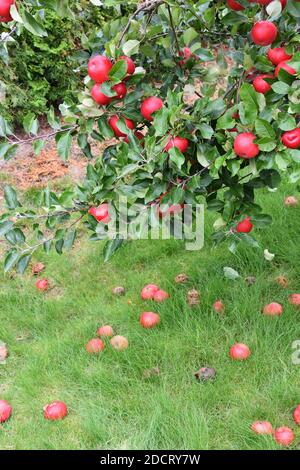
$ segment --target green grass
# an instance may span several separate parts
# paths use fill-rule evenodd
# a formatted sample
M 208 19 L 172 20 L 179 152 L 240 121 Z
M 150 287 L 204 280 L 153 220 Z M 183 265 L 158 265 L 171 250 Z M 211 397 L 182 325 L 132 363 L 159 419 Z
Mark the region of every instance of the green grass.
M 274 220 L 272 227 L 258 233 L 262 249 L 243 247 L 234 256 L 222 245 L 214 249 L 209 240 L 212 218 L 207 219 L 205 248 L 199 252 L 187 252 L 179 241 L 135 242 L 127 245 L 107 264 L 103 264 L 101 254 L 102 246 L 84 241 L 70 255 L 39 255 L 47 264 L 46 275 L 55 288 L 46 294 L 37 293 L 30 273 L 22 277 L 1 277 L 0 304 L 0 339 L 8 343 L 10 355 L 5 364 L 0 365 L 0 399 L 8 399 L 14 407 L 13 417 L 0 428 L 0 449 L 276 449 L 272 437 L 257 436 L 248 429 L 253 420 L 268 419 L 275 426 L 292 424 L 293 407 L 300 402 L 299 366 L 291 365 L 292 341 L 300 338 L 300 313 L 287 303 L 288 294 L 300 291 L 300 208 L 286 209 L 282 205 L 283 196 L 293 192 L 287 185 L 277 194 L 266 192 L 261 197 L 263 208 L 273 214 Z M 125 352 L 116 352 L 109 347 L 99 356 L 88 355 L 85 350 L 85 343 L 95 335 L 96 328 L 105 323 L 112 323 L 117 333 L 128 337 L 131 346 Z M 49 422 L 43 419 L 42 406 L 55 399 L 67 401 L 70 415 L 62 422 Z M 158 283 L 172 295 L 163 305 L 140 300 L 140 289 L 149 282 Z M 142 330 L 138 320 L 142 310 L 155 310 L 162 316 L 161 326 L 153 330 Z M 229 347 L 235 342 L 246 342 L 250 347 L 253 355 L 245 362 L 233 362 L 228 355 Z M 265 318 L 261 313 L 261 306 L 272 301 L 282 302 L 285 311 L 281 318 Z M 205 364 L 216 368 L 217 378 L 214 382 L 200 383 L 194 379 L 194 372 Z M 201 304 L 193 309 L 187 306 L 186 295 L 189 288 L 197 288 L 201 294 Z M 212 311 L 211 305 L 219 297 L 226 304 L 226 314 L 223 319 Z M 223 266 L 232 266 L 242 277 L 234 282 L 224 278 Z M 286 274 L 290 283 L 288 290 L 281 288 L 273 281 L 278 274 Z M 174 276 L 184 271 L 191 277 L 187 285 L 175 285 Z M 110 292 L 115 285 L 126 286 L 126 297 L 115 298 Z M 142 371 L 159 365 L 161 375 L 145 379 Z M 277 255 L 272 263 L 266 261 L 263 256 L 264 247 Z M 256 275 L 257 283 L 248 288 L 244 280 L 247 275 Z M 299 448 L 300 434 L 299 429 L 295 446 Z

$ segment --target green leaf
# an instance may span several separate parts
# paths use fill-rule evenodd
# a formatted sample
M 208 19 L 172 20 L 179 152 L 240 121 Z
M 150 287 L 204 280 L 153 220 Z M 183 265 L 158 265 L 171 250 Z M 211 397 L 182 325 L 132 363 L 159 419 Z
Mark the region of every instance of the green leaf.
M 121 246 L 124 241 L 125 240 L 118 238 L 120 237 L 116 237 L 115 239 L 107 241 L 107 242 L 104 247 L 103 254 L 104 258 L 104 262 L 107 262 L 113 255 Z
M 26 255 L 23 255 L 19 260 L 17 263 L 17 269 L 18 273 L 23 274 L 28 266 L 29 263 L 32 257 L 32 255 L 30 254 Z
M 227 279 L 234 280 L 235 280 L 241 277 L 240 276 L 238 272 L 232 268 L 230 267 L 224 267 L 223 269 L 224 275 Z
M 113 66 L 110 71 L 109 74 L 110 79 L 116 82 L 117 83 L 121 82 L 123 79 L 127 74 L 127 62 L 124 60 L 118 60 Z
M 47 36 L 47 32 L 44 28 L 42 24 L 35 19 L 27 10 L 23 10 L 22 15 L 23 23 L 25 28 L 33 34 L 38 36 L 43 37 Z
M 128 40 L 123 46 L 122 48 L 125 55 L 128 56 L 138 53 L 139 49 L 140 42 L 137 40 Z
M 7 207 L 12 210 L 13 209 L 20 206 L 20 204 L 17 198 L 17 194 L 13 187 L 9 185 L 6 185 L 4 189 L 4 196 Z
M 257 119 L 255 122 L 255 126 L 256 132 L 259 137 L 265 137 L 273 140 L 276 136 L 275 132 L 271 125 L 268 121 L 261 119 Z
M 39 125 L 38 121 L 33 113 L 29 113 L 24 117 L 23 122 L 23 126 L 26 133 L 30 134 L 37 135 Z
M 13 226 L 13 222 L 9 220 L 4 220 L 6 221 L 0 222 L 0 236 L 4 235 L 8 232 L 10 231 Z
M 260 176 L 263 181 L 265 184 L 267 186 L 273 189 L 278 187 L 280 183 L 281 179 L 280 175 L 277 170 L 271 169 L 265 169 L 260 172 Z
M 4 158 L 4 160 L 8 160 L 13 157 L 15 156 L 18 146 L 19 145 L 15 144 L 12 145 L 6 142 L 2 142 L 4 143 L 0 143 L 0 158 Z
M 185 159 L 184 155 L 180 152 L 178 148 L 174 147 L 173 147 L 168 151 L 171 161 L 174 163 L 178 169 L 182 169 L 181 168 L 185 161 Z
M 12 269 L 15 265 L 18 260 L 19 256 L 19 254 L 16 250 L 12 250 L 10 251 L 9 251 L 4 261 L 4 271 L 5 273 Z
M 198 37 L 198 33 L 194 28 L 190 27 L 184 32 L 183 37 L 184 40 L 184 44 L 188 46 L 192 41 Z
M 277 81 L 271 85 L 271 87 L 275 93 L 279 94 L 284 95 L 289 93 L 290 88 L 289 84 L 285 83 L 281 81 Z
M 63 160 L 67 160 L 70 150 L 72 141 L 72 137 L 70 133 L 71 132 L 63 132 L 65 133 L 61 133 L 57 134 L 55 139 L 56 141 L 58 153 Z

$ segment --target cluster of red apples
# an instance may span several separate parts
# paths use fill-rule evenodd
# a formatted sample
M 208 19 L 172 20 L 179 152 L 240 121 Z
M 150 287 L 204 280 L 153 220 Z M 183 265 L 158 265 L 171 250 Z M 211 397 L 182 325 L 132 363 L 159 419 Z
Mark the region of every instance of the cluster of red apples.
M 13 18 L 12 17 L 10 13 L 10 9 L 13 4 L 15 4 L 15 0 L 0 0 L 0 22 L 6 23 L 12 21 Z

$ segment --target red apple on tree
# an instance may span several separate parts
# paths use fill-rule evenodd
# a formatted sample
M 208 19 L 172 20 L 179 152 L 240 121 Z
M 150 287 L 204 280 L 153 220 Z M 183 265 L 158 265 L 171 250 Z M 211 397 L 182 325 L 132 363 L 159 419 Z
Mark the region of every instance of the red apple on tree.
M 184 66 L 189 59 L 194 56 L 191 51 L 189 47 L 184 47 L 183 50 L 179 51 L 179 56 L 182 57 L 183 57 L 183 59 L 179 61 L 179 65 Z
M 134 73 L 135 69 L 135 65 L 133 61 L 130 57 L 126 56 L 121 56 L 120 55 L 119 60 L 125 60 L 127 63 L 127 75 L 132 75 Z
M 126 96 L 127 92 L 127 88 L 125 84 L 122 82 L 120 82 L 120 83 L 113 86 L 112 89 L 116 92 L 117 96 L 114 96 L 111 98 L 116 99 L 122 99 Z
M 247 233 L 251 232 L 253 228 L 253 223 L 252 225 L 250 217 L 246 217 L 246 218 L 237 224 L 236 228 L 236 232 L 241 233 Z
M 88 74 L 96 83 L 100 84 L 104 82 L 109 80 L 109 73 L 112 67 L 112 62 L 105 56 L 100 55 L 96 55 L 89 60 L 88 67 Z
M 263 79 L 268 78 L 274 78 L 273 75 L 269 74 L 264 74 L 257 76 L 253 81 L 253 86 L 256 91 L 260 93 L 265 94 L 270 90 L 271 90 L 271 86 L 268 82 Z
M 149 121 L 152 121 L 153 119 L 152 115 L 157 111 L 163 107 L 163 101 L 159 98 L 155 96 L 150 96 L 144 100 L 141 106 L 141 113 L 144 118 Z
M 88 212 L 91 215 L 99 222 L 105 223 L 109 223 L 111 219 L 109 213 L 109 204 L 105 203 L 104 203 L 102 204 L 101 204 L 97 207 L 91 207 Z
M 244 10 L 244 7 L 235 0 L 227 0 L 227 4 L 228 8 L 229 8 L 235 11 L 240 11 Z
M 256 157 L 259 153 L 259 146 L 253 142 L 256 138 L 257 137 L 253 134 L 248 132 L 244 132 L 235 137 L 234 142 L 234 150 L 237 155 L 241 157 L 246 159 L 250 159 Z
M 157 313 L 151 312 L 143 312 L 140 317 L 140 323 L 143 327 L 147 329 L 152 328 L 154 327 L 160 323 L 160 317 Z
M 65 403 L 61 401 L 56 401 L 52 403 L 45 405 L 43 409 L 45 419 L 54 421 L 55 420 L 60 420 L 66 417 L 68 413 L 67 407 Z
M 296 128 L 294 129 L 286 132 L 282 135 L 281 139 L 283 144 L 287 147 L 292 149 L 296 149 L 300 147 L 300 128 Z
M 104 94 L 101 90 L 101 84 L 96 84 L 92 87 L 91 91 L 91 95 L 95 102 L 100 105 L 104 106 L 109 104 L 112 100 L 112 97 L 109 97 Z
M 1 0 L 0 3 L 0 22 L 9 22 L 13 19 L 10 13 L 10 9 L 13 4 L 15 4 L 15 0 Z
M 277 36 L 277 27 L 272 22 L 268 21 L 260 21 L 256 23 L 255 24 L 251 31 L 251 36 L 254 43 L 261 46 L 266 46 L 272 44 L 275 40 Z
M 270 48 L 268 51 L 267 55 L 268 59 L 272 62 L 272 64 L 277 66 L 280 62 L 287 61 L 291 59 L 292 57 L 291 55 L 287 54 L 284 47 L 277 47 L 275 48 Z
M 125 135 L 118 127 L 118 122 L 120 118 L 116 115 L 112 115 L 108 121 L 109 124 L 112 129 L 113 130 L 116 137 L 126 137 L 126 133 Z M 122 118 L 125 122 L 127 128 L 132 130 L 136 127 L 135 126 L 134 122 L 126 118 Z
M 294 75 L 296 74 L 296 70 L 292 67 L 289 65 L 288 65 L 287 61 L 282 61 L 276 66 L 275 71 L 275 76 L 278 77 L 279 71 L 282 69 L 289 73 L 290 75 Z
M 174 147 L 178 148 L 182 153 L 185 153 L 188 147 L 189 143 L 188 139 L 177 136 L 175 137 L 170 137 L 164 149 L 166 151 L 167 151 Z

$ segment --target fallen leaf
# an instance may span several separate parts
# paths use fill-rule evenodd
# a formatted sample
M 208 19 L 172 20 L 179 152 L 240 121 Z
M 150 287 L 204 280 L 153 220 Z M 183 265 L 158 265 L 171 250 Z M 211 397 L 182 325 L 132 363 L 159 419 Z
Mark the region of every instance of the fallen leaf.
M 224 275 L 227 279 L 234 280 L 238 279 L 240 276 L 238 272 L 232 268 L 230 267 L 223 267 Z
M 268 261 L 272 261 L 274 259 L 275 255 L 276 254 L 270 253 L 268 249 L 265 249 L 264 252 L 264 258 Z

